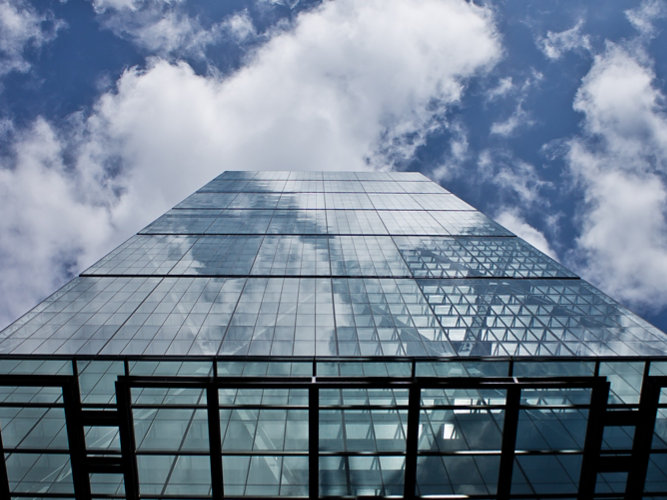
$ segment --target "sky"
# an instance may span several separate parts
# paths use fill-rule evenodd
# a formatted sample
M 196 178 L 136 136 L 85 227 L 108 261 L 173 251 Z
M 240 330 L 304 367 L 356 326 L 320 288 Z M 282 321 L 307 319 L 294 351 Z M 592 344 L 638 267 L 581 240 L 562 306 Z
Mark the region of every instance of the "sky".
M 667 3 L 661 0 L 588 2 L 528 0 L 475 1 L 443 0 L 246 0 L 0 0 L 0 327 L 7 324 L 223 170 L 390 170 L 422 172 L 667 332 Z

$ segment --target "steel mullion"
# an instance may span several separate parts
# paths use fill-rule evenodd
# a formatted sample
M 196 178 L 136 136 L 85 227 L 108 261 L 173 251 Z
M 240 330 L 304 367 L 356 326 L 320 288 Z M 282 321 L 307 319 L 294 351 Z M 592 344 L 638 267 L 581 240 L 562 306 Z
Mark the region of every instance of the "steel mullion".
M 217 500 L 222 500 L 224 497 L 224 488 L 223 475 L 221 438 L 219 406 L 218 389 L 211 384 L 206 387 L 208 420 L 209 449 L 211 473 L 212 499 Z
M 639 407 L 639 417 L 633 442 L 632 457 L 633 466 L 629 473 L 626 485 L 626 498 L 640 498 L 643 493 L 649 461 L 661 389 L 667 385 L 667 377 L 648 377 L 644 379 Z
M 507 388 L 505 417 L 503 425 L 502 450 L 500 460 L 499 472 L 496 497 L 499 500 L 509 499 L 511 491 L 513 466 L 514 466 L 515 452 L 520 403 L 521 387 L 517 385 Z
M 79 384 L 76 383 L 75 376 L 71 376 L 67 382 L 62 385 L 64 408 L 69 449 L 74 490 L 77 500 L 89 500 L 91 496 L 90 478 L 86 464 L 86 452 L 85 437 L 83 423 L 83 413 L 81 408 L 80 397 L 77 389 Z
M 420 406 L 421 397 L 420 388 L 416 383 L 410 388 L 409 395 L 409 403 L 406 436 L 405 468 L 404 483 L 404 498 L 414 498 L 416 486 L 417 454 L 419 434 Z
M 315 385 L 308 388 L 309 399 L 308 422 L 309 429 L 308 448 L 309 457 L 308 464 L 308 475 L 309 479 L 308 486 L 308 491 L 309 499 L 312 500 L 319 498 L 319 390 Z
M 126 500 L 138 500 L 139 496 L 139 491 L 138 474 L 136 456 L 136 445 L 135 440 L 131 401 L 131 390 L 130 386 L 126 381 L 127 377 L 119 377 L 115 383 L 116 395 L 119 418 L 119 432 L 121 448 L 124 480 L 125 486 Z
M 607 404 L 609 393 L 610 383 L 606 380 L 595 385 L 592 390 L 584 448 L 580 473 L 580 478 L 577 499 L 582 500 L 592 498 L 595 492 L 595 488 L 600 459 L 600 455 L 603 439 L 603 435 L 605 423 L 605 415 L 607 412 Z
M 5 450 L 3 445 L 2 436 L 2 429 L 0 429 L 0 497 L 10 498 L 10 494 L 9 479 L 8 477 L 5 459 Z

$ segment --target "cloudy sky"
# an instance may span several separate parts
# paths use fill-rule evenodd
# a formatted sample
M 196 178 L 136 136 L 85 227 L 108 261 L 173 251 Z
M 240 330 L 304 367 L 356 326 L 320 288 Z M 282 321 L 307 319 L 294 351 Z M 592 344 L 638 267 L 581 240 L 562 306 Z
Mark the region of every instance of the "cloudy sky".
M 6 324 L 224 169 L 415 170 L 426 174 L 667 331 L 667 3 L 661 0 L 586 2 L 529 0 L 487 1 L 429 0 L 300 1 L 296 0 L 0 0 L 0 327 Z

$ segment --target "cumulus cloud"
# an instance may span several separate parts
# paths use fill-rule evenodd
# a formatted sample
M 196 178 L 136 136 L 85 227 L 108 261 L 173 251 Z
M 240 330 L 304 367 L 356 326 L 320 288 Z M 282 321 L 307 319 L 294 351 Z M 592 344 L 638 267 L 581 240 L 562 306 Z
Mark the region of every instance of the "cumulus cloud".
M 539 250 L 555 260 L 558 260 L 557 253 L 553 250 L 544 234 L 526 222 L 515 209 L 504 208 L 495 215 L 495 220 L 512 232 L 532 245 Z
M 582 50 L 591 51 L 590 37 L 582 33 L 583 20 L 579 20 L 572 28 L 559 32 L 548 31 L 545 36 L 538 38 L 537 44 L 540 49 L 547 58 L 554 60 L 560 59 L 565 53 L 574 50 Z
M 26 72 L 30 69 L 30 64 L 25 57 L 25 52 L 29 47 L 38 48 L 51 41 L 57 36 L 57 32 L 66 25 L 63 21 L 55 19 L 51 12 L 39 12 L 32 6 L 22 0 L 0 0 L 0 77 L 13 71 Z
M 109 237 L 110 226 L 104 207 L 90 203 L 81 198 L 81 177 L 67 169 L 62 160 L 63 154 L 61 142 L 50 125 L 41 119 L 18 137 L 14 147 L 15 169 L 0 169 L 0 209 L 3 215 L 0 219 L 0 260 L 3 271 L 3 279 L 0 283 L 0 294 L 3 298 L 0 314 L 3 323 L 23 310 L 30 304 L 49 293 L 77 269 L 80 260 L 87 261 L 101 250 L 99 245 Z
M 255 53 L 247 65 L 225 79 L 197 75 L 187 64 L 154 59 L 145 69 L 131 68 L 120 77 L 114 90 L 101 97 L 94 108 L 69 137 L 58 137 L 43 120 L 15 148 L 12 168 L 3 170 L 4 185 L 18 185 L 16 197 L 36 198 L 52 176 L 54 185 L 61 186 L 51 205 L 36 205 L 32 217 L 21 219 L 21 229 L 34 243 L 66 226 L 67 244 L 59 241 L 38 251 L 23 240 L 0 236 L 1 267 L 8 271 L 2 279 L 0 295 L 8 296 L 25 283 L 24 268 L 33 264 L 43 275 L 40 290 L 30 290 L 0 314 L 7 320 L 31 304 L 65 276 L 49 270 L 55 254 L 71 264 L 67 270 L 80 269 L 123 236 L 127 236 L 224 169 L 306 169 L 349 170 L 390 167 L 392 162 L 412 155 L 434 124 L 463 93 L 467 79 L 490 69 L 500 56 L 500 45 L 489 11 L 465 2 L 422 0 L 418 2 L 342 0 L 328 3 L 297 18 L 291 31 L 278 33 Z M 24 253 L 25 259 L 11 268 L 8 258 Z M 79 205 L 93 209 L 79 222 Z M 13 182 L 31 173 L 34 182 Z M 0 210 L 12 203 L 0 196 Z
M 583 273 L 614 295 L 641 305 L 662 307 L 667 299 L 667 188 L 665 184 L 667 161 L 667 116 L 664 104 L 664 95 L 656 88 L 654 72 L 620 47 L 610 44 L 604 53 L 597 56 L 576 95 L 573 108 L 583 114 L 583 134 L 570 142 L 567 157 L 571 171 L 583 189 L 586 205 L 580 216 L 581 233 L 577 241 L 578 256 L 583 262 Z

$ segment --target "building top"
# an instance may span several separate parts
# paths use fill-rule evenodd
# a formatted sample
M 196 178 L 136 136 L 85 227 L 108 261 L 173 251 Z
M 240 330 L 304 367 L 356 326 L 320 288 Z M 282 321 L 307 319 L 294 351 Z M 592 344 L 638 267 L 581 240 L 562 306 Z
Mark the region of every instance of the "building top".
M 127 356 L 301 356 L 457 358 L 482 357 L 659 357 L 667 355 L 667 336 L 422 174 L 402 172 L 254 172 L 228 171 L 216 177 L 0 333 L 0 355 Z

